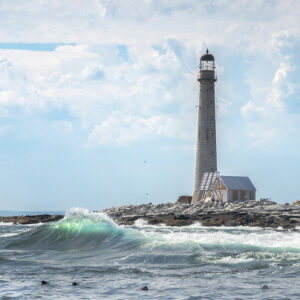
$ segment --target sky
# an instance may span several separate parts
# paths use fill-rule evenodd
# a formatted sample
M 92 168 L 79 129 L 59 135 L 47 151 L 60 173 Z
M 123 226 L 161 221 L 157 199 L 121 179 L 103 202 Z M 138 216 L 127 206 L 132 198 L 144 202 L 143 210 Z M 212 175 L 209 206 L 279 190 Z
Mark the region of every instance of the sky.
M 0 0 L 0 209 L 25 210 L 64 210 L 74 207 L 84 207 L 95 210 L 113 206 L 147 203 L 175 202 L 180 195 L 192 195 L 194 182 L 197 120 L 197 108 L 199 89 L 197 78 L 200 57 L 208 47 L 215 58 L 217 75 L 216 100 L 218 169 L 222 175 L 249 176 L 257 190 L 257 198 L 268 197 L 279 203 L 291 202 L 300 198 L 299 180 L 300 160 L 300 68 L 300 1 L 252 0 L 125 0 L 48 1 L 38 0 Z

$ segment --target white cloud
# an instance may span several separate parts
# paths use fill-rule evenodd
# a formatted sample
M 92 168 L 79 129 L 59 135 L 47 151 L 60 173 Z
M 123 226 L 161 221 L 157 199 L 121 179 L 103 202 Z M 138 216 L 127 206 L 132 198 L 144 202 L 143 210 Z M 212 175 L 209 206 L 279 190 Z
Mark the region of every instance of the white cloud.
M 22 1 L 3 1 L 0 10 L 0 40 L 7 42 L 32 42 L 75 43 L 75 45 L 62 45 L 51 51 L 0 50 L 0 114 L 12 115 L 16 106 L 28 113 L 34 114 L 45 113 L 53 108 L 64 109 L 79 122 L 90 147 L 107 144 L 123 145 L 147 136 L 161 135 L 185 139 L 192 138 L 196 122 L 194 107 L 198 100 L 198 88 L 196 77 L 199 52 L 206 44 L 217 52 L 226 54 L 222 57 L 232 59 L 233 54 L 242 54 L 240 58 L 251 64 L 251 57 L 260 57 L 264 62 L 264 67 L 272 69 L 277 66 L 272 78 L 266 76 L 262 81 L 257 72 L 249 75 L 248 86 L 251 94 L 241 101 L 240 112 L 250 130 L 259 123 L 262 127 L 268 127 L 281 114 L 288 115 L 284 98 L 293 93 L 294 87 L 287 77 L 293 69 L 287 56 L 282 54 L 282 47 L 293 47 L 292 38 L 299 39 L 300 28 L 298 19 L 299 3 L 286 1 L 276 2 L 272 7 L 264 1 L 252 1 L 233 2 L 224 0 L 212 3 L 195 1 L 90 1 L 86 4 L 79 1 L 48 2 L 31 0 L 25 7 Z M 222 95 L 219 100 L 219 114 L 230 119 L 230 113 L 236 105 L 233 88 L 228 94 Z M 121 43 L 127 49 L 128 59 L 120 56 L 118 48 Z M 227 73 L 222 61 L 217 60 L 220 76 Z
M 250 0 L 233 2 L 229 0 L 209 2 L 208 1 L 188 0 L 173 1 L 168 0 L 160 1 L 152 0 L 142 1 L 130 0 L 126 1 L 110 0 L 97 1 L 93 0 L 83 2 L 78 0 L 66 1 L 44 1 L 32 0 L 26 1 L 26 6 L 22 0 L 13 1 L 3 0 L 0 7 L 0 28 L 6 28 L 0 31 L 0 40 L 10 42 L 71 42 L 81 44 L 89 44 L 93 43 L 110 44 L 144 45 L 164 38 L 171 35 L 195 45 L 202 46 L 204 39 L 207 44 L 214 45 L 226 45 L 233 48 L 243 45 L 250 50 L 267 49 L 272 41 L 277 39 L 276 34 L 288 32 L 293 35 L 299 34 L 298 15 L 300 4 L 294 1 L 256 1 Z
M 146 137 L 150 134 L 157 133 L 158 135 L 161 124 L 161 118 L 158 116 L 151 117 L 147 119 L 145 118 L 130 116 L 131 115 L 126 116 L 118 114 L 109 116 L 107 120 L 103 121 L 100 125 L 95 125 L 91 133 L 89 134 L 87 146 L 90 147 L 102 145 L 111 146 L 111 145 L 118 146 L 122 146 L 127 145 L 131 142 L 136 140 L 140 138 Z
M 241 114 L 245 119 L 250 120 L 260 119 L 261 117 L 261 115 L 264 111 L 264 107 L 261 106 L 254 103 L 252 102 L 254 101 L 248 101 L 241 109 Z
M 183 138 L 190 135 L 183 131 L 190 122 L 186 107 L 193 106 L 194 100 L 190 89 L 185 90 L 185 86 L 196 85 L 196 81 L 191 76 L 190 66 L 182 65 L 178 57 L 177 49 L 187 62 L 194 56 L 193 51 L 185 48 L 184 44 L 173 38 L 166 38 L 159 46 L 164 50 L 160 53 L 151 46 L 143 47 L 147 53 L 128 48 L 131 61 L 119 61 L 117 65 L 113 62 L 119 59 L 117 51 L 112 51 L 111 56 L 105 53 L 105 61 L 102 55 L 91 47 L 82 45 L 70 46 L 60 46 L 54 51 L 44 52 L 17 50 L 0 50 L 10 68 L 17 70 L 23 76 L 15 76 L 17 71 L 12 75 L 2 72 L 4 87 L 9 89 L 0 91 L 0 110 L 13 114 L 16 107 L 32 114 L 46 113 L 54 107 L 58 109 L 64 108 L 74 117 L 80 120 L 82 128 L 89 133 L 89 146 L 95 145 L 111 144 L 124 145 L 146 135 L 162 135 Z M 16 84 L 15 79 L 19 77 L 24 79 Z M 104 128 L 113 135 L 103 134 Z M 102 136 L 98 142 L 95 141 L 95 136 Z M 132 122 L 131 126 L 127 125 Z
M 262 114 L 264 118 L 266 115 L 270 115 L 274 114 L 283 113 L 285 109 L 284 104 L 284 98 L 290 95 L 293 91 L 292 87 L 289 87 L 287 91 L 286 87 L 290 86 L 287 80 L 287 73 L 293 71 L 293 69 L 288 61 L 289 57 L 285 57 L 280 63 L 273 77 L 271 85 L 267 91 L 266 89 L 265 99 L 260 98 L 254 99 L 248 102 L 241 108 L 241 112 L 243 116 L 247 119 L 251 119 L 251 115 L 256 112 Z
M 125 146 L 134 141 L 141 139 L 145 139 L 162 135 L 172 138 L 177 138 L 182 139 L 191 138 L 191 134 L 186 133 L 186 128 L 182 128 L 182 121 L 173 118 L 168 116 L 152 116 L 147 118 L 130 115 L 125 115 L 121 112 L 111 114 L 107 119 L 100 124 L 94 126 L 88 137 L 87 147 L 94 147 L 102 145 L 109 146 Z
M 290 57 L 283 57 L 274 73 L 270 86 L 265 89 L 265 93 L 262 97 L 254 98 L 249 101 L 241 107 L 241 114 L 246 121 L 247 134 L 252 141 L 249 148 L 265 146 L 266 147 L 272 147 L 276 144 L 287 143 L 287 140 L 294 140 L 295 128 L 298 128 L 298 120 L 290 114 L 285 100 L 288 96 L 292 95 L 294 91 L 293 84 L 290 84 L 288 80 L 288 74 L 294 70 L 289 61 Z

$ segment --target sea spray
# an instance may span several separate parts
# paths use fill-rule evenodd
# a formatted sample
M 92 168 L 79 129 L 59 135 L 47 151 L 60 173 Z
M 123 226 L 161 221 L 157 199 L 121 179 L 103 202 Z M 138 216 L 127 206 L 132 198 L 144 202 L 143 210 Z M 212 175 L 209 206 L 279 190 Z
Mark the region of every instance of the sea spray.
M 221 249 L 230 251 L 242 249 L 244 251 L 282 253 L 288 252 L 295 253 L 300 253 L 300 235 L 298 231 L 289 231 L 263 230 L 259 228 L 247 227 L 205 227 L 200 224 L 196 224 L 189 226 L 177 227 L 159 226 L 149 225 L 143 220 L 137 220 L 133 226 L 119 226 L 113 220 L 103 213 L 97 212 L 90 212 L 86 209 L 80 208 L 73 208 L 68 211 L 63 219 L 57 223 L 47 224 L 36 226 L 26 231 L 22 230 L 18 233 L 3 233 L 6 238 L 12 236 L 11 241 L 5 246 L 9 248 L 18 247 L 16 248 L 67 250 L 99 249 L 125 247 L 141 247 L 144 249 L 164 249 L 200 251 L 210 251 L 210 249 Z
M 152 241 L 152 246 L 165 248 L 169 247 L 181 249 L 197 248 L 202 249 L 209 249 L 213 248 L 220 249 L 230 249 L 256 251 L 266 251 L 276 253 L 292 252 L 300 254 L 300 234 L 296 231 L 279 231 L 270 229 L 266 230 L 250 227 L 205 227 L 200 225 L 196 225 L 180 227 L 157 227 L 155 231 L 152 226 L 147 226 L 143 223 L 139 230 Z

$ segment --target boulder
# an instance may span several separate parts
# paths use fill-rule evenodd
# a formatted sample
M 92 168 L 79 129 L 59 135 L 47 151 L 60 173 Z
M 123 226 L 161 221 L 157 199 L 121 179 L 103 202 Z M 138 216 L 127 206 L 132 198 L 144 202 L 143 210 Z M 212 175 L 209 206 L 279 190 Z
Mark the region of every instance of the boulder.
M 186 204 L 191 204 L 192 198 L 191 196 L 180 196 L 177 201 L 177 203 Z

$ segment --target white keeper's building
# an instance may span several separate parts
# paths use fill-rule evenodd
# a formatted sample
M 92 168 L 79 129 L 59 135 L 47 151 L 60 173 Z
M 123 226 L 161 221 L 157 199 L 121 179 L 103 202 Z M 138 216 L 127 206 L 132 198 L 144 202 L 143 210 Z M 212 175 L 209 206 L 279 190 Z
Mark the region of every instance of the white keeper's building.
M 252 200 L 256 200 L 256 188 L 248 177 L 236 176 L 220 176 L 220 192 L 222 195 L 222 201 L 224 202 L 247 201 Z

